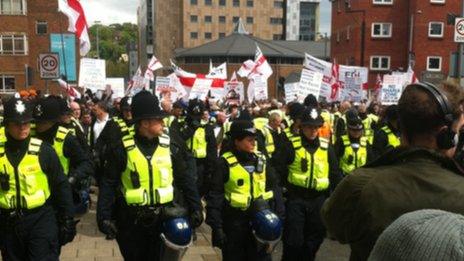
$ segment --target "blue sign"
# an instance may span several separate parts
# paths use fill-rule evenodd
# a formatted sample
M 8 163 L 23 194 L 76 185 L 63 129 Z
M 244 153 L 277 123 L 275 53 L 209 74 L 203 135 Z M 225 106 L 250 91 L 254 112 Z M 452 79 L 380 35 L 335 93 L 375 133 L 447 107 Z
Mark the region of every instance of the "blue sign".
M 50 34 L 50 40 L 51 44 L 50 51 L 55 52 L 59 54 L 60 62 L 60 75 L 64 75 L 67 77 L 67 81 L 70 82 L 77 81 L 76 64 L 76 39 L 74 34 Z

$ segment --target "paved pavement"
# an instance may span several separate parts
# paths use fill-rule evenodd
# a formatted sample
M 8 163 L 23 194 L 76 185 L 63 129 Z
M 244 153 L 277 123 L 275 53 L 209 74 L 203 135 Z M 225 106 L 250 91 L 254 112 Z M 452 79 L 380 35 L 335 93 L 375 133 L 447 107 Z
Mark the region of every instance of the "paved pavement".
M 62 248 L 61 261 L 111 261 L 123 260 L 115 240 L 110 241 L 105 239 L 104 235 L 99 232 L 96 225 L 95 209 L 93 209 L 81 218 L 77 228 L 78 234 L 73 242 Z M 187 252 L 183 260 L 190 261 L 212 261 L 221 260 L 220 255 L 220 250 L 211 248 L 211 231 L 207 225 L 202 225 L 197 231 L 197 240 L 191 248 Z M 349 247 L 341 245 L 334 241 L 326 239 L 317 256 L 316 260 L 323 261 L 331 261 L 348 260 L 349 252 Z M 282 246 L 280 243 L 273 255 L 273 260 L 280 260 Z M 92 205 L 95 206 L 95 201 Z

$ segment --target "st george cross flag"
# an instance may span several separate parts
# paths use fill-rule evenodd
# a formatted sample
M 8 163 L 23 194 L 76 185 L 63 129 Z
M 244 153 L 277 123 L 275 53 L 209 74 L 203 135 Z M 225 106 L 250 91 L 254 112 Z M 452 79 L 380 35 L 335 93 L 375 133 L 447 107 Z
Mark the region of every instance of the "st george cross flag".
M 58 83 L 60 86 L 60 87 L 64 88 L 71 99 L 79 99 L 82 97 L 80 92 L 77 91 L 74 87 L 70 86 L 67 82 L 62 79 L 58 79 Z
M 410 64 L 408 67 L 408 69 L 407 73 L 409 74 L 410 78 L 410 83 L 415 84 L 413 83 L 417 83 L 419 82 L 418 78 L 417 78 L 415 73 L 412 68 Z
M 266 80 L 272 75 L 273 71 L 270 65 L 267 61 L 260 48 L 257 46 L 256 48 L 255 59 L 254 61 L 248 60 L 243 63 L 241 67 L 236 73 L 242 77 L 246 77 L 250 79 L 254 77 L 256 75 L 260 75 Z
M 84 56 L 90 51 L 91 47 L 90 41 L 88 33 L 88 27 L 84 11 L 79 1 L 77 0 L 58 0 L 59 7 L 59 11 L 63 13 L 68 17 L 69 21 L 68 31 L 76 33 L 76 35 L 80 42 L 80 55 Z
M 144 77 L 148 79 L 150 79 L 150 81 L 154 81 L 154 74 L 153 72 L 157 70 L 162 68 L 163 66 L 158 59 L 154 56 L 153 55 L 146 69 Z
M 335 59 L 332 65 L 331 76 L 331 82 L 330 80 L 331 86 L 331 90 L 330 99 L 333 100 L 337 100 L 339 93 L 339 89 L 342 88 L 341 81 L 340 83 L 339 76 L 339 66 L 336 62 Z

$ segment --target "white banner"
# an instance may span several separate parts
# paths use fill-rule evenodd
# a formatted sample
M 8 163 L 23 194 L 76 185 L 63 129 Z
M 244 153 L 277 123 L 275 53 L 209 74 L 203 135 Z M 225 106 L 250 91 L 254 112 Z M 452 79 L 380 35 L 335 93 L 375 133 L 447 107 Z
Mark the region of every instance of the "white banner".
M 317 98 L 318 98 L 321 90 L 322 81 L 323 77 L 323 74 L 319 72 L 311 71 L 307 69 L 303 69 L 301 75 L 300 81 L 298 87 L 298 101 L 303 102 L 306 96 L 310 94 L 312 94 Z
M 345 79 L 345 84 L 343 89 L 341 89 L 341 96 L 340 100 L 345 100 L 353 102 L 358 102 L 359 104 L 364 97 L 364 93 L 362 87 L 362 83 L 360 79 L 361 78 L 347 77 Z
M 107 85 L 111 86 L 111 90 L 113 93 L 112 97 L 113 99 L 117 98 L 121 98 L 125 96 L 125 89 L 124 78 L 107 78 L 106 81 L 106 85 Z
M 397 104 L 400 97 L 402 93 L 403 87 L 404 78 L 403 75 L 384 75 L 383 79 L 383 83 L 381 93 L 381 101 L 382 105 L 390 105 Z
M 243 82 L 239 81 L 231 81 L 225 83 L 224 90 L 226 101 L 229 104 L 239 104 L 243 102 L 245 97 L 244 92 L 244 86 Z
M 320 95 L 329 99 L 331 90 L 330 82 L 332 75 L 332 63 L 330 63 L 312 56 L 308 54 L 305 54 L 304 68 L 308 69 L 311 71 L 319 72 L 323 74 L 323 80 Z M 339 80 L 343 86 L 344 85 L 347 77 L 354 77 L 360 78 L 363 87 L 368 85 L 368 68 L 366 67 L 349 66 L 343 65 L 339 65 Z
M 138 94 L 137 93 L 144 89 L 149 90 L 150 82 L 150 80 L 141 76 L 139 76 L 135 75 L 134 77 L 133 75 L 132 82 L 133 80 L 132 89 L 129 91 L 133 94 L 132 95 Z
M 287 104 L 291 102 L 299 100 L 298 99 L 298 95 L 299 83 L 297 82 L 293 83 L 288 83 L 284 85 L 285 95 L 285 101 Z
M 263 78 L 261 75 L 257 75 L 250 79 L 250 85 L 253 85 L 254 95 L 254 99 L 257 101 L 263 100 L 267 100 L 268 98 L 268 86 L 267 79 Z
M 204 101 L 211 87 L 213 80 L 214 79 L 201 79 L 197 78 L 191 90 L 189 95 L 189 99 L 195 99 L 197 98 Z
M 105 90 L 106 82 L 106 64 L 105 60 L 97 59 L 85 58 L 80 59 L 80 68 L 78 86 L 86 89 L 90 89 L 94 93 L 98 90 Z

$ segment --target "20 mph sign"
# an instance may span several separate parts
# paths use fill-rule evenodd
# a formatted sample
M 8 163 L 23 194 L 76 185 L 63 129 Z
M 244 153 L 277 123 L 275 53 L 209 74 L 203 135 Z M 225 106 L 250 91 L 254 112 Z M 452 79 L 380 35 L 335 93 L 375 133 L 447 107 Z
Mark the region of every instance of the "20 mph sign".
M 56 79 L 60 77 L 59 66 L 59 57 L 58 53 L 46 53 L 42 54 L 39 54 L 39 65 L 40 77 L 43 79 Z
M 464 18 L 456 18 L 455 25 L 455 34 L 454 41 L 458 43 L 464 43 Z

